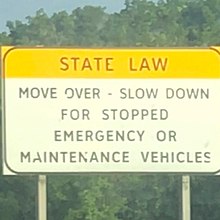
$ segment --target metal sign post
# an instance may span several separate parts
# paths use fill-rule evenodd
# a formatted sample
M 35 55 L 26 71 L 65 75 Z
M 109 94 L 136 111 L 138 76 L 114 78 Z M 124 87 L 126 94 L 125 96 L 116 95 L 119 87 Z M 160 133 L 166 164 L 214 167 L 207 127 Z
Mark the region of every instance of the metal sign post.
M 186 175 L 187 176 L 182 176 L 182 220 L 190 220 L 191 218 L 191 209 L 190 192 L 190 176 Z
M 38 178 L 38 220 L 47 220 L 47 198 L 46 181 L 46 175 L 39 175 Z

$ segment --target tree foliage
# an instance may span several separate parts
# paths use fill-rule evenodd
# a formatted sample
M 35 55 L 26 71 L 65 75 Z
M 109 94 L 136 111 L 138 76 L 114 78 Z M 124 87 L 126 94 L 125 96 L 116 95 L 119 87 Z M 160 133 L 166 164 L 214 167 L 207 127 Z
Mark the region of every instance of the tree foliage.
M 220 0 L 161 0 L 157 1 L 137 0 L 125 0 L 124 8 L 119 12 L 111 14 L 105 12 L 105 8 L 88 6 L 75 9 L 70 13 L 61 11 L 49 16 L 41 9 L 33 16 L 28 16 L 26 22 L 16 21 L 7 21 L 8 32 L 0 33 L 0 45 L 33 45 L 87 47 L 177 47 L 220 45 Z M 48 176 L 48 220 L 141 220 L 145 219 L 156 220 L 176 220 L 181 218 L 181 177 L 177 175 L 155 175 L 120 174 L 116 175 Z M 36 213 L 36 177 L 6 177 L 0 176 L 0 213 L 1 219 L 14 220 L 24 220 L 35 219 Z M 192 220 L 218 220 L 220 215 L 218 208 L 220 204 L 218 187 L 219 183 L 218 177 L 204 176 L 206 177 L 192 176 Z

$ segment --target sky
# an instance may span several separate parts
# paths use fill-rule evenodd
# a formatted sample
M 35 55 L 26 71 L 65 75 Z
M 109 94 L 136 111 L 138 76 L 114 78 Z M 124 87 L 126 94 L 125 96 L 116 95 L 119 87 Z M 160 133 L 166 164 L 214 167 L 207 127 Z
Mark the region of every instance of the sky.
M 30 16 L 35 16 L 36 11 L 40 9 L 41 8 L 43 8 L 46 13 L 50 16 L 54 13 L 60 11 L 65 10 L 70 13 L 73 10 L 78 7 L 83 7 L 86 5 L 97 6 L 101 6 L 106 7 L 106 12 L 111 13 L 120 11 L 124 6 L 124 0 L 0 0 L 0 33 L 8 30 L 6 26 L 6 22 L 8 21 L 12 21 L 19 20 L 23 22 L 26 22 L 25 17 Z

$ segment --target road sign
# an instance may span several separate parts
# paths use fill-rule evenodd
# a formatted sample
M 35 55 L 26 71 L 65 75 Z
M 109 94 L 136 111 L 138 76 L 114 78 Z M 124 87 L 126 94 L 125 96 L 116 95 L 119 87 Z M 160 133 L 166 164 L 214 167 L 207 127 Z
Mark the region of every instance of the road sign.
M 220 55 L 219 48 L 195 49 L 93 49 L 67 48 L 39 48 L 1 47 L 2 67 L 3 131 L 3 144 L 4 174 L 64 173 L 117 172 L 135 172 L 156 173 L 160 172 L 181 173 L 217 173 L 220 169 L 220 164 L 218 155 L 220 143 Z

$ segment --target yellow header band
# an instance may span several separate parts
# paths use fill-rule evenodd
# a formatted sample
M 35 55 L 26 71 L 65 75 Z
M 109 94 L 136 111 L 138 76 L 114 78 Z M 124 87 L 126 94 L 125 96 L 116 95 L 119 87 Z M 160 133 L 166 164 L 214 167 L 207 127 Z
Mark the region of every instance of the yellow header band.
M 48 48 L 40 47 L 30 48 L 2 47 L 1 56 L 3 63 L 3 77 L 6 78 L 99 78 L 103 79 L 108 78 L 165 78 L 220 78 L 220 48 L 215 47 L 204 49 L 118 49 L 96 49 L 64 48 Z

